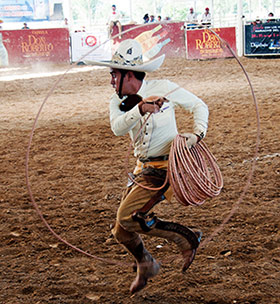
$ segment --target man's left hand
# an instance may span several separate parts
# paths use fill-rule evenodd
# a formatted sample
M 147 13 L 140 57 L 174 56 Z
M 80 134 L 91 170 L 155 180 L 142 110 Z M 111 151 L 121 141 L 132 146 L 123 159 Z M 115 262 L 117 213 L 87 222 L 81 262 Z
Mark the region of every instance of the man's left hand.
M 189 149 L 193 147 L 197 143 L 199 138 L 198 137 L 196 134 L 190 133 L 184 133 L 180 135 L 186 138 L 187 147 L 189 148 Z

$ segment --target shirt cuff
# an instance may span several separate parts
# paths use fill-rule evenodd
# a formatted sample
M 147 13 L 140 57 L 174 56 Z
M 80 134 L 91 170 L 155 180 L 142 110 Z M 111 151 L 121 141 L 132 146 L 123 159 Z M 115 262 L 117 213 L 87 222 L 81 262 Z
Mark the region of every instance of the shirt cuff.
M 141 119 L 142 115 L 141 116 L 140 110 L 137 104 L 136 106 L 131 109 L 131 110 L 127 112 L 127 119 L 134 122 L 140 119 Z

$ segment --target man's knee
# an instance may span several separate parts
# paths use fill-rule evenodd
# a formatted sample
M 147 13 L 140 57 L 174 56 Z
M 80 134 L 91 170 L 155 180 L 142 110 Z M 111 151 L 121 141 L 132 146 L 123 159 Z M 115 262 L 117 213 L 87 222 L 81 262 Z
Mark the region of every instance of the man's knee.
M 123 228 L 119 230 L 122 231 L 122 229 L 128 232 L 128 233 L 141 232 L 141 230 L 140 226 L 138 222 L 134 220 L 132 215 L 134 212 L 134 210 L 120 207 L 118 210 L 117 215 L 117 219 L 116 223 L 121 227 Z
M 123 228 L 129 231 L 130 230 L 129 228 L 133 222 L 134 222 L 132 218 L 132 214 L 134 210 L 131 208 L 127 208 L 127 206 L 125 205 L 121 205 L 118 210 L 117 213 L 117 222 L 119 222 Z
M 119 223 L 122 228 L 129 232 L 138 232 L 139 230 L 139 228 L 137 222 L 134 221 L 131 214 L 125 215 L 122 216 L 118 214 L 117 218 L 117 222 Z
M 111 231 L 115 238 L 119 243 L 125 243 L 134 239 L 138 237 L 138 234 L 134 232 L 126 230 L 117 220 L 115 224 L 115 225 Z

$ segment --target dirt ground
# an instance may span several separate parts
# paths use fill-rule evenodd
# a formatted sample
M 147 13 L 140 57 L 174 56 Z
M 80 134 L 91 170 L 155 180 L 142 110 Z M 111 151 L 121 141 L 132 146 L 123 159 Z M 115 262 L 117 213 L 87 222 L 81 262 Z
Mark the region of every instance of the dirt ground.
M 249 86 L 241 69 L 234 59 L 199 61 L 188 61 L 184 59 L 168 59 L 159 71 L 149 74 L 148 78 L 168 78 L 196 94 L 208 104 L 210 113 L 209 128 L 205 141 L 217 159 L 224 178 L 224 188 L 217 198 L 207 200 L 201 207 L 180 206 L 175 200 L 171 203 L 163 202 L 155 209 L 161 218 L 200 228 L 204 234 L 204 240 L 215 232 L 219 232 L 198 251 L 195 261 L 185 275 L 180 272 L 182 262 L 175 246 L 161 239 L 143 238 L 147 248 L 162 265 L 160 274 L 151 280 L 144 290 L 132 297 L 129 293 L 129 287 L 135 275 L 131 269 L 132 258 L 110 235 L 110 225 L 114 219 L 127 178 L 124 173 L 125 159 L 130 142 L 128 136 L 117 137 L 112 134 L 109 123 L 108 101 L 113 91 L 110 85 L 109 72 L 105 69 L 89 69 L 85 67 L 73 67 L 58 84 L 48 98 L 39 117 L 32 142 L 29 163 L 29 175 L 31 187 L 35 200 L 50 226 L 63 238 L 72 244 L 104 260 L 91 258 L 68 247 L 54 237 L 42 222 L 31 203 L 25 180 L 25 157 L 31 130 L 36 114 L 49 91 L 61 76 L 29 78 L 5 81 L 4 77 L 35 72 L 65 71 L 69 66 L 45 66 L 27 67 L 21 70 L 0 70 L 0 126 L 1 130 L 0 169 L 1 235 L 0 258 L 1 285 L 0 303 L 9 304 L 23 303 L 28 304 L 125 303 L 252 304 L 271 304 L 280 302 L 280 236 L 279 232 L 280 144 L 279 134 L 280 118 L 280 59 L 270 58 L 266 59 L 242 58 L 242 62 L 250 77 L 257 98 L 260 115 L 260 140 L 259 153 L 250 187 L 241 201 L 242 192 L 248 180 L 256 147 L 257 129 L 256 112 Z M 192 131 L 191 116 L 180 109 L 177 113 L 179 129 L 185 132 Z M 230 214 L 231 210 L 235 211 L 228 223 L 218 230 L 224 218 Z M 133 168 L 134 160 L 131 156 L 129 167 Z

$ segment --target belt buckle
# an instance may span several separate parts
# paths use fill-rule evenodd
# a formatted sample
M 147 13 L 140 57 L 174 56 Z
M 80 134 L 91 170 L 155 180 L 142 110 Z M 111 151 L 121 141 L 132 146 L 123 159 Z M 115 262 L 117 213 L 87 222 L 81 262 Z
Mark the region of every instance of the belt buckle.
M 146 164 L 145 163 L 150 161 L 149 158 L 143 159 L 144 158 L 139 158 L 139 160 L 142 164 Z
M 164 161 L 168 160 L 168 155 L 163 155 L 165 156 L 152 157 L 144 159 L 139 158 L 141 159 L 139 159 L 140 161 L 140 162 L 144 163 L 149 162 L 160 161 Z
M 127 188 L 131 187 L 134 183 L 135 175 L 133 173 L 129 172 L 128 175 L 129 175 L 127 183 Z

